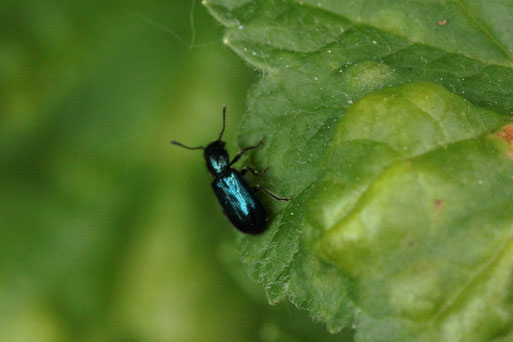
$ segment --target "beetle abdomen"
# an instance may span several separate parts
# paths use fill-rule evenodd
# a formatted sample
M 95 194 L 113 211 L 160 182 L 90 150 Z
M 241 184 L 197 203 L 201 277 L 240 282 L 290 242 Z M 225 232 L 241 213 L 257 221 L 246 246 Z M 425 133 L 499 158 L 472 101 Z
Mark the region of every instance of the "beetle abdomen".
M 265 230 L 267 223 L 267 216 L 264 208 L 256 196 L 254 192 L 240 173 L 231 169 L 221 175 L 212 182 L 212 187 L 226 215 L 234 226 L 244 233 L 253 234 L 258 234 Z

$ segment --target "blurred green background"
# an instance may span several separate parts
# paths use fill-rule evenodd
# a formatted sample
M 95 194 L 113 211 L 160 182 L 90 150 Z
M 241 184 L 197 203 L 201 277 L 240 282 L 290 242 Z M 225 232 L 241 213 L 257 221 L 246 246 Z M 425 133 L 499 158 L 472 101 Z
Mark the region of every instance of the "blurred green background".
M 248 280 L 236 258 L 234 243 L 237 234 L 223 215 L 210 189 L 210 179 L 200 152 L 192 152 L 169 145 L 169 140 L 175 139 L 191 145 L 206 144 L 217 136 L 221 125 L 221 107 L 228 104 L 226 140 L 231 154 L 237 151 L 236 138 L 237 122 L 244 111 L 245 93 L 256 75 L 230 50 L 221 44 L 222 29 L 199 3 L 188 0 L 166 1 L 4 1 L 0 4 L 0 341 L 335 341 L 341 337 L 328 334 L 324 326 L 311 322 L 307 315 L 286 304 L 275 307 L 268 305 L 259 287 Z

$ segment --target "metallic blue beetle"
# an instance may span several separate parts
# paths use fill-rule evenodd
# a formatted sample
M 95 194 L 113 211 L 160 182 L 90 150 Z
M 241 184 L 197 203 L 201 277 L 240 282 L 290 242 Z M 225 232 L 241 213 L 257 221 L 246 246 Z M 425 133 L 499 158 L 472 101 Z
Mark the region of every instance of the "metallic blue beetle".
M 232 224 L 239 230 L 244 233 L 251 234 L 258 234 L 264 231 L 267 227 L 268 219 L 265 209 L 254 193 L 260 189 L 270 196 L 278 200 L 290 200 L 290 198 L 280 197 L 259 186 L 251 188 L 246 181 L 243 176 L 248 170 L 258 176 L 258 172 L 248 167 L 244 167 L 240 172 L 230 167 L 247 151 L 257 148 L 264 142 L 263 138 L 257 145 L 248 147 L 242 150 L 230 161 L 229 156 L 225 148 L 225 144 L 221 139 L 224 133 L 225 125 L 226 107 L 223 107 L 223 126 L 218 138 L 207 146 L 189 147 L 175 141 L 171 141 L 172 144 L 191 150 L 200 149 L 204 150 L 204 156 L 209 172 L 215 177 L 212 183 L 212 188 L 226 215 Z

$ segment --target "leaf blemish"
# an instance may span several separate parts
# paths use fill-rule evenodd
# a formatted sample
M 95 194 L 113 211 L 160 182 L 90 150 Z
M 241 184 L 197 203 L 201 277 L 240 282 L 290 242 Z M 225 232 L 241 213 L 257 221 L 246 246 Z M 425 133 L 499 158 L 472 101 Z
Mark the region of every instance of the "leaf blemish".
M 510 145 L 513 140 L 513 125 L 507 125 L 500 131 L 496 133 L 496 135 L 504 140 Z
M 434 203 L 434 209 L 438 209 L 437 210 L 441 208 L 443 205 L 443 201 L 441 200 L 435 200 Z
M 513 138 L 513 125 L 510 124 L 502 128 L 499 132 L 495 133 L 496 136 L 502 139 L 508 144 L 510 149 L 509 150 L 508 155 L 512 160 L 513 158 L 513 148 L 512 144 Z

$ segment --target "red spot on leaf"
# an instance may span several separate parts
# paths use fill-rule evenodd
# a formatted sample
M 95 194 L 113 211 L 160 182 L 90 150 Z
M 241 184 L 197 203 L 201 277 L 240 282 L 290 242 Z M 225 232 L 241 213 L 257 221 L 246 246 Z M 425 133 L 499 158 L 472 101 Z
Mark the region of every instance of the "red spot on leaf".
M 436 209 L 440 209 L 443 205 L 443 201 L 441 200 L 435 200 L 434 204 L 434 208 Z
M 438 21 L 438 23 L 441 27 L 442 26 L 446 25 L 447 21 L 448 20 L 443 19 L 445 20 L 442 20 Z
M 496 137 L 497 136 L 503 139 L 509 144 L 511 145 L 511 143 L 513 140 L 513 125 L 510 125 L 506 126 L 500 131 L 496 133 Z
M 508 144 L 510 148 L 508 154 L 509 157 L 513 159 L 513 148 L 512 144 L 513 140 L 513 125 L 508 125 L 504 127 L 498 132 L 495 135 L 502 139 Z

